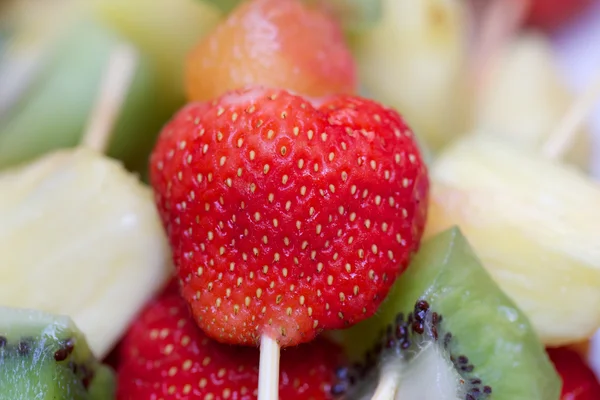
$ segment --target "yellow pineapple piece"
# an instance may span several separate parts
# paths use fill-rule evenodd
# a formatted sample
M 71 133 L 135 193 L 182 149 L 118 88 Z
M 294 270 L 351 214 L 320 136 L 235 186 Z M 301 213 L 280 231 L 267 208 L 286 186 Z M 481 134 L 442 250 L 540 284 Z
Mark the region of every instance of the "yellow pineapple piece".
M 519 148 L 539 150 L 553 132 L 561 119 L 568 111 L 575 98 L 566 86 L 556 66 L 551 44 L 545 36 L 535 33 L 527 33 L 517 38 L 503 53 L 489 72 L 486 83 L 478 95 L 474 113 L 476 132 L 483 135 L 491 135 L 500 137 Z M 565 152 L 565 160 L 586 169 L 590 166 L 591 153 L 590 134 L 586 129 L 581 129 L 576 135 L 572 144 Z
M 463 0 L 383 0 L 382 17 L 375 27 L 361 34 L 353 43 L 361 80 L 366 94 L 400 111 L 414 129 L 417 135 L 435 152 L 452 139 L 456 132 L 462 131 L 466 122 L 468 95 L 466 70 L 468 25 Z
M 557 346 L 582 341 L 590 337 L 600 326 L 600 186 L 573 168 L 546 160 L 533 151 L 517 150 L 505 144 L 501 139 L 480 136 L 464 139 L 447 149 L 431 167 L 431 202 L 426 237 L 454 225 L 458 225 L 472 244 L 483 263 L 500 286 L 521 308 L 529 317 L 545 345 Z
M 49 154 L 29 164 L 2 172 L 0 179 L 0 306 L 38 309 L 57 314 L 70 316 L 85 334 L 95 355 L 101 359 L 113 347 L 138 311 L 163 286 L 171 271 L 170 254 L 165 235 L 155 208 L 151 190 L 143 185 L 117 162 L 85 148 Z

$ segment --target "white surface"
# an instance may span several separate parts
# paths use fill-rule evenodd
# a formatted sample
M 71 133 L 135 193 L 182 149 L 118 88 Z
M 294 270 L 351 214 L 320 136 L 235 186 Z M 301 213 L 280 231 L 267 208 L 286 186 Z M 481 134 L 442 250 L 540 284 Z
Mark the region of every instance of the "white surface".
M 580 19 L 573 25 L 558 33 L 554 39 L 560 66 L 568 82 L 575 91 L 579 92 L 600 73 L 600 0 Z M 594 135 L 594 176 L 600 180 L 600 101 L 590 122 L 590 127 Z M 600 377 L 600 331 L 596 336 L 592 348 L 592 363 L 598 376 Z M 598 244 L 600 247 L 600 238 Z

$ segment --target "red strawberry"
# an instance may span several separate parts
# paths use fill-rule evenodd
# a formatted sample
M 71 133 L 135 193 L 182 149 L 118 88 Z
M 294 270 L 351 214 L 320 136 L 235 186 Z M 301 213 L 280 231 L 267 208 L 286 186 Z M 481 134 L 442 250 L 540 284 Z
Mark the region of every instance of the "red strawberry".
M 591 0 L 525 0 L 530 2 L 530 9 L 528 19 L 529 24 L 543 29 L 550 30 L 558 28 L 582 12 L 585 8 L 591 4 Z
M 150 303 L 130 328 L 122 343 L 117 400 L 176 399 L 192 398 L 217 400 L 222 399 L 236 399 L 240 400 L 255 399 L 258 380 L 259 353 L 257 349 L 234 347 L 218 343 L 206 337 L 190 317 L 187 304 L 178 294 L 176 288 L 172 287 L 167 292 Z M 335 369 L 342 361 L 340 348 L 322 338 L 312 343 L 282 352 L 280 379 L 280 398 L 288 400 L 318 400 L 331 398 L 331 383 L 335 378 Z
M 200 101 L 209 100 L 230 90 L 251 85 L 282 86 L 297 93 L 312 96 L 320 96 L 336 93 L 354 93 L 357 86 L 355 64 L 340 27 L 333 19 L 318 9 L 309 7 L 303 0 L 254 0 L 241 3 L 210 35 L 201 40 L 188 57 L 186 67 L 186 87 L 189 100 Z
M 593 372 L 586 364 L 580 355 L 575 351 L 565 348 L 559 348 L 555 349 L 548 349 L 548 353 L 563 381 L 563 386 L 561 400 L 596 400 L 600 399 L 600 384 Z
M 371 101 L 351 96 L 337 96 L 317 102 L 283 91 L 254 88 L 227 94 L 211 103 L 188 105 L 164 128 L 151 158 L 151 178 L 160 212 L 170 238 L 179 275 L 183 283 L 183 294 L 192 307 L 197 323 L 210 336 L 226 343 L 255 345 L 264 333 L 286 347 L 311 340 L 322 330 L 346 327 L 372 315 L 419 245 L 427 211 L 428 176 L 412 132 L 396 112 Z

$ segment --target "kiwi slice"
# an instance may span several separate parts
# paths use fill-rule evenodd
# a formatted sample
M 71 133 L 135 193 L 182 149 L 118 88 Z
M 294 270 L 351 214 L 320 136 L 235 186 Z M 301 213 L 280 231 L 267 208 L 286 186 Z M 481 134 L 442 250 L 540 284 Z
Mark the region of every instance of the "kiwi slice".
M 68 317 L 56 316 L 39 311 L 0 307 L 0 400 L 104 400 L 115 399 L 115 385 L 114 376 L 111 370 L 97 361 L 91 352 L 83 336 Z
M 388 400 L 405 399 L 436 400 L 559 400 L 562 383 L 528 319 L 499 288 L 481 265 L 457 227 L 444 232 L 424 243 L 408 269 L 398 280 L 377 315 L 347 330 L 336 333 L 356 365 L 338 370 L 340 381 L 332 390 L 347 400 L 366 399 Z

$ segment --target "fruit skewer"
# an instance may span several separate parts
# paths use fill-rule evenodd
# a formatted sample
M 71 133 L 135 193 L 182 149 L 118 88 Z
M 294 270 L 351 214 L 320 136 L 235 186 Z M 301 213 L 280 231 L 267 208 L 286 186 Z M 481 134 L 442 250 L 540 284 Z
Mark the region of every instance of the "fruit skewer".
M 190 304 L 196 321 L 208 336 L 225 343 L 262 347 L 258 394 L 260 400 L 277 399 L 279 349 L 310 341 L 325 329 L 337 329 L 349 326 L 373 314 L 419 244 L 427 203 L 428 181 L 427 174 L 412 132 L 397 113 L 371 101 L 351 96 L 335 96 L 315 102 L 279 89 L 251 88 L 228 93 L 209 103 L 192 103 L 179 112 L 163 131 L 151 157 L 151 177 L 159 209 L 174 251 L 174 258 L 184 297 Z
M 557 160 L 561 159 L 574 140 L 582 125 L 584 125 L 594 108 L 600 101 L 600 72 L 590 80 L 591 82 L 584 92 L 578 96 L 568 111 L 558 124 L 542 147 L 542 153 L 547 159 Z
M 551 159 L 565 159 L 566 163 L 578 165 L 586 171 L 589 166 L 589 135 L 583 123 L 593 104 L 593 100 L 600 76 L 591 83 L 585 94 L 576 99 L 572 97 L 558 70 L 555 66 L 550 41 L 537 33 L 519 34 L 518 30 L 526 17 L 531 1 L 525 0 L 496 0 L 484 6 L 483 10 L 475 10 L 472 14 L 481 15 L 482 22 L 476 29 L 479 33 L 474 46 L 470 67 L 476 79 L 473 87 L 477 103 L 475 117 L 476 123 L 475 134 L 504 137 L 509 142 L 520 148 L 537 150 L 545 156 L 548 151 Z M 531 79 L 521 77 L 533 70 L 540 71 Z
M 190 313 L 187 302 L 180 296 L 178 283 L 173 281 L 164 292 L 147 304 L 132 323 L 121 343 L 118 371 L 119 382 L 117 400 L 161 398 L 167 400 L 179 399 L 186 397 L 201 399 L 257 399 L 259 367 L 259 350 L 255 348 L 233 346 L 219 343 L 205 335 L 199 328 Z M 279 395 L 286 400 L 331 400 L 332 387 L 336 381 L 336 368 L 346 363 L 341 347 L 320 337 L 310 343 L 291 348 L 282 353 L 281 362 Z
M 137 62 L 137 54 L 129 47 L 121 47 L 112 55 L 82 144 L 76 148 L 50 153 L 28 164 L 1 172 L 0 177 L 0 214 L 1 226 L 0 263 L 7 278 L 0 285 L 0 304 L 13 307 L 38 309 L 57 314 L 70 316 L 85 334 L 95 355 L 100 359 L 106 355 L 125 330 L 131 319 L 164 283 L 170 272 L 169 249 L 152 200 L 151 192 L 117 162 L 103 155 L 117 116 L 130 87 L 132 72 Z M 76 282 L 66 292 L 64 282 Z
M 478 26 L 478 37 L 475 41 L 474 54 L 471 67 L 475 72 L 475 81 L 476 85 L 480 84 L 485 74 L 486 67 L 494 58 L 499 50 L 512 39 L 523 26 L 531 26 L 545 30 L 550 30 L 563 24 L 589 4 L 590 0 L 578 0 L 566 2 L 559 0 L 490 0 L 483 6 L 472 0 L 470 9 L 474 24 Z M 475 19 L 481 19 L 480 24 Z
M 551 160 L 559 160 L 564 154 L 570 143 L 578 132 L 581 125 L 585 123 L 590 112 L 598 101 L 600 97 L 600 74 L 598 74 L 593 83 L 575 100 L 570 108 L 556 128 L 549 137 L 542 150 L 542 156 Z M 397 392 L 400 388 L 402 382 L 401 377 L 404 372 L 400 365 L 391 365 L 382 369 L 379 377 L 379 381 L 371 400 L 390 400 L 395 398 Z

